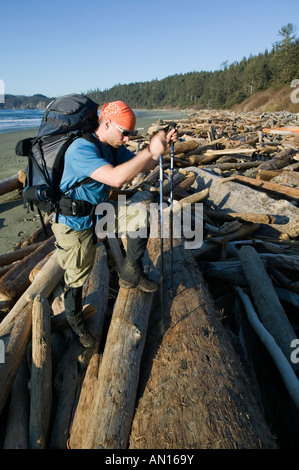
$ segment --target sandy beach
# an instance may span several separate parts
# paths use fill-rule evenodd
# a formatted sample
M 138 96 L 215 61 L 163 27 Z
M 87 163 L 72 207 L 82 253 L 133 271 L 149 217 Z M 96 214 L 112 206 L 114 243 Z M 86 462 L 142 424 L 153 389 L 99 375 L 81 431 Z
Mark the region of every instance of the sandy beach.
M 22 199 L 12 200 L 12 198 L 17 196 L 17 192 L 0 196 L 0 255 L 13 250 L 15 246 L 30 236 L 41 226 L 40 220 L 37 212 L 29 212 L 24 208 Z M 15 154 L 15 146 L 19 140 L 29 137 L 34 137 L 37 133 L 37 129 L 25 130 L 27 131 L 12 132 L 0 135 L 0 166 L 1 170 L 0 175 L 1 180 L 17 174 L 21 170 L 27 167 L 27 157 L 20 157 Z M 136 128 L 143 129 L 138 132 L 143 135 L 151 125 L 159 119 L 164 119 L 173 120 L 186 117 L 183 112 L 171 110 L 167 111 L 152 110 L 154 111 L 140 111 L 140 118 L 137 118 Z
M 18 196 L 16 190 L 15 192 L 0 196 L 0 255 L 11 251 L 19 242 L 24 240 L 31 235 L 34 231 L 40 227 L 40 222 L 38 214 L 31 212 L 27 215 L 27 211 L 23 206 L 23 199 L 12 199 Z M 0 135 L 0 152 L 1 180 L 17 174 L 19 170 L 25 169 L 27 165 L 27 158 L 19 157 L 15 155 L 15 147 L 17 142 L 22 139 L 28 137 L 32 137 L 36 135 L 36 130 L 13 132 Z

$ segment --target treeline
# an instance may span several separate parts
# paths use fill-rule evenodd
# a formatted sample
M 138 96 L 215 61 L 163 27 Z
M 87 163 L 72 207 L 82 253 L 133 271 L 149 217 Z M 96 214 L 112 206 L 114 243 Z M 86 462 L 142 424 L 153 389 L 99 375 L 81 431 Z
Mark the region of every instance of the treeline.
M 95 101 L 100 104 L 115 100 L 122 100 L 130 104 L 134 108 L 144 108 L 148 109 L 173 107 L 180 108 L 192 107 L 197 108 L 224 108 L 228 109 L 255 93 L 270 88 L 279 89 L 286 85 L 290 85 L 293 79 L 299 78 L 299 39 L 295 37 L 296 27 L 290 23 L 282 27 L 279 33 L 281 40 L 276 42 L 270 52 L 268 50 L 256 56 L 245 57 L 239 62 L 235 62 L 229 65 L 225 61 L 221 70 L 210 72 L 204 71 L 173 75 L 161 80 L 154 80 L 146 82 L 140 82 L 123 85 L 119 84 L 110 89 L 102 91 L 98 89 L 88 91 L 87 94 Z
M 49 98 L 41 94 L 37 94 L 32 96 L 16 95 L 5 94 L 5 103 L 0 104 L 0 108 L 13 109 L 45 109 L 48 104 L 50 103 L 53 98 Z
M 240 103 L 253 94 L 271 88 L 278 89 L 291 84 L 292 80 L 299 79 L 299 39 L 295 36 L 296 27 L 290 23 L 279 30 L 280 40 L 274 44 L 271 51 L 266 51 L 255 56 L 245 57 L 239 62 L 230 63 L 224 62 L 221 69 L 213 72 L 204 71 L 173 75 L 161 80 L 155 80 L 144 82 L 138 82 L 124 85 L 119 84 L 105 90 L 90 90 L 85 93 L 100 105 L 106 102 L 117 100 L 123 100 L 136 109 L 178 108 L 183 109 L 188 107 L 201 108 L 229 109 L 234 105 Z M 5 95 L 5 104 L 1 107 L 25 109 L 29 108 L 44 109 L 53 98 L 48 98 L 43 95 L 38 94 L 30 97 L 22 96 Z

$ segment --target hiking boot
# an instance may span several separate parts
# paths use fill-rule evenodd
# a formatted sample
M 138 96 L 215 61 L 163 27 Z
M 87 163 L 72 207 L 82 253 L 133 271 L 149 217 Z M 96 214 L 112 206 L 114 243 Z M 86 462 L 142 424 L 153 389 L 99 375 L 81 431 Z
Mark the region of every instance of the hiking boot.
M 81 345 L 85 347 L 86 348 L 90 348 L 94 346 L 95 344 L 95 339 L 90 333 L 86 332 L 86 333 L 78 335 Z
M 125 288 L 138 288 L 143 291 L 149 293 L 157 291 L 159 287 L 159 283 L 155 281 L 149 279 L 146 275 L 142 275 L 138 282 L 139 283 L 129 282 L 124 280 L 120 278 L 119 281 L 119 286 Z
M 143 267 L 142 263 L 137 261 L 133 262 L 125 258 L 122 269 L 120 275 L 119 282 L 119 286 L 125 288 L 138 288 L 143 291 L 151 293 L 156 291 L 159 287 L 159 283 L 155 281 L 151 280 L 145 275 L 143 271 Z

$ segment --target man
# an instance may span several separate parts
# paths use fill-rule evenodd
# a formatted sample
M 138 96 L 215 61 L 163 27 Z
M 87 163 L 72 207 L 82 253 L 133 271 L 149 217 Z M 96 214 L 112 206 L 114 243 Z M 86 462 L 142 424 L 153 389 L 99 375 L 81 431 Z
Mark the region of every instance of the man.
M 111 187 L 120 188 L 126 183 L 131 181 L 138 173 L 152 169 L 158 163 L 160 154 L 164 153 L 171 140 L 176 141 L 177 137 L 176 129 L 172 129 L 167 135 L 163 130 L 153 136 L 148 147 L 144 149 L 135 155 L 126 148 L 124 144 L 128 142 L 136 124 L 136 117 L 131 108 L 121 101 L 115 101 L 103 106 L 99 119 L 99 125 L 92 135 L 97 139 L 96 143 L 82 138 L 76 139 L 67 150 L 65 156 L 65 165 L 60 187 L 63 193 L 69 198 L 80 201 L 85 201 L 94 207 L 108 199 Z M 58 221 L 51 224 L 55 236 L 59 262 L 61 266 L 65 271 L 65 296 L 64 301 L 67 320 L 83 346 L 90 347 L 94 344 L 94 339 L 86 329 L 82 313 L 82 294 L 83 286 L 92 269 L 95 255 L 93 210 L 81 216 L 67 216 L 60 213 Z M 143 271 L 142 258 L 146 247 L 147 239 L 141 236 L 133 237 L 128 236 L 127 251 L 119 281 L 121 287 L 130 288 L 137 287 L 146 292 L 155 292 L 158 288 L 158 284 L 147 278 Z M 76 187 L 76 183 L 87 179 L 86 183 Z

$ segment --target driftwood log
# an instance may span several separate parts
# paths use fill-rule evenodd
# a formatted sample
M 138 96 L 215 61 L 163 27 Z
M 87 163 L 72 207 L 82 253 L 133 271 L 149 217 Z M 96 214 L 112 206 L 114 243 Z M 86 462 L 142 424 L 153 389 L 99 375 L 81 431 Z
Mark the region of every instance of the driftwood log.
M 28 385 L 30 375 L 26 357 L 24 356 L 17 373 L 11 390 L 10 402 L 4 442 L 3 449 L 28 449 L 29 445 L 29 417 L 30 399 Z
M 86 372 L 74 418 L 71 428 L 70 437 L 68 443 L 68 448 L 73 449 L 82 449 L 83 447 L 82 441 L 86 435 L 89 418 L 92 412 L 92 406 L 94 394 L 95 394 L 98 382 L 98 374 L 101 357 L 99 354 L 94 354 L 91 358 Z
M 271 280 L 266 271 L 263 263 L 254 248 L 250 246 L 243 246 L 239 252 L 239 257 L 252 294 L 260 316 L 265 327 L 273 337 L 285 355 L 290 364 L 295 371 L 299 372 L 299 363 L 291 363 L 291 356 L 293 349 L 291 346 L 293 340 L 296 339 L 296 335 L 288 320 L 284 310 L 280 302 Z
M 137 289 L 128 289 L 120 288 L 115 303 L 101 363 L 99 367 L 98 379 L 94 395 L 89 418 L 82 444 L 82 448 L 113 449 L 125 449 L 127 446 L 134 409 L 139 377 L 139 369 L 146 335 L 149 316 L 153 298 L 153 293 L 145 293 Z M 152 197 L 148 192 L 136 194 L 132 201 L 146 207 Z M 145 255 L 144 264 L 148 265 Z M 70 446 L 72 441 L 71 437 Z
M 20 314 L 14 324 L 10 335 L 8 344 L 5 351 L 5 362 L 0 364 L 0 381 L 1 385 L 0 404 L 0 416 L 2 412 L 12 387 L 15 378 L 30 340 L 31 340 L 31 309 L 28 310 L 24 309 Z
M 54 392 L 58 399 L 57 408 L 48 446 L 53 449 L 66 449 L 68 441 L 70 437 L 70 430 L 80 395 L 82 385 L 90 358 L 98 348 L 101 339 L 107 308 L 109 285 L 109 273 L 107 265 L 107 258 L 106 251 L 102 243 L 98 243 L 95 260 L 93 269 L 84 288 L 84 301 L 96 308 L 97 312 L 88 319 L 87 324 L 88 329 L 96 338 L 96 347 L 85 350 L 78 341 L 72 341 L 58 365 L 54 380 Z
M 222 178 L 214 174 L 211 170 L 207 170 L 194 167 L 189 167 L 189 171 L 194 171 L 197 175 L 196 182 L 193 186 L 198 191 L 209 188 L 209 196 L 205 200 L 205 204 L 210 210 L 211 206 L 216 210 L 220 209 L 225 212 L 233 212 L 242 213 L 247 212 L 250 207 L 250 212 L 270 215 L 275 216 L 275 223 L 263 228 L 264 235 L 278 236 L 280 234 L 286 234 L 292 237 L 297 237 L 299 229 L 299 209 L 283 198 L 278 200 L 272 199 L 269 195 L 240 183 L 232 181 L 228 181 L 224 182 Z
M 99 371 L 97 384 L 94 395 L 91 412 L 82 446 L 87 449 L 95 448 L 100 449 L 126 449 L 134 410 L 138 383 L 140 362 L 146 335 L 148 321 L 153 295 L 144 293 L 139 290 L 130 290 L 121 288 L 118 295 L 113 314 Z
M 13 327 L 15 321 L 24 309 L 31 311 L 33 299 L 39 294 L 47 298 L 59 282 L 63 276 L 63 269 L 59 266 L 56 253 L 55 251 L 46 264 L 36 277 L 33 282 L 18 300 L 13 307 L 0 324 L 0 337 L 1 337 L 10 333 Z
M 253 391 L 237 356 L 218 317 L 194 259 L 176 240 L 174 250 L 174 275 L 173 298 L 168 297 L 163 313 L 159 309 L 159 305 L 154 304 L 155 314 L 151 324 L 142 366 L 144 381 L 140 384 L 139 400 L 132 426 L 129 444 L 129 449 L 167 449 L 274 448 L 276 444 L 263 418 Z M 149 250 L 155 259 L 154 264 L 159 256 L 158 240 L 154 240 Z M 169 264 L 166 259 L 166 267 L 164 293 L 169 289 Z M 165 255 L 169 257 L 169 246 L 165 247 Z
M 54 242 L 54 235 L 52 237 L 46 240 L 35 250 L 16 264 L 1 278 L 0 285 L 0 293 L 6 295 L 9 300 L 13 301 L 22 295 L 30 285 L 30 273 L 39 261 L 43 260 L 47 255 L 55 249 Z
M 0 196 L 1 196 L 7 193 L 17 190 L 22 190 L 23 186 L 19 179 L 19 174 L 17 174 L 0 181 Z
M 30 385 L 30 393 L 31 397 L 30 408 L 29 433 L 29 447 L 32 449 L 45 449 L 50 425 L 52 398 L 52 365 L 51 342 L 50 309 L 48 301 L 42 296 L 38 295 L 33 301 L 32 318 L 32 361 Z

